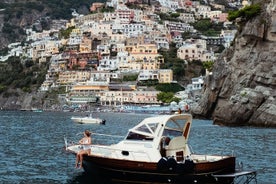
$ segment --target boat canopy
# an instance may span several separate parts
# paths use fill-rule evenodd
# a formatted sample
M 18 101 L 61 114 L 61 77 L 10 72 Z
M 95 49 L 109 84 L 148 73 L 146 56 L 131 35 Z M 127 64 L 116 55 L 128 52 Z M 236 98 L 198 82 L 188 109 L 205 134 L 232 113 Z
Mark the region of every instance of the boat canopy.
M 168 137 L 184 136 L 187 140 L 188 137 L 190 126 L 192 122 L 192 116 L 189 114 L 177 114 L 175 115 L 162 115 L 155 117 L 150 117 L 145 119 L 133 128 L 129 129 L 128 134 L 126 137 L 126 140 L 152 140 L 156 139 L 160 140 L 160 138 L 165 136 Z

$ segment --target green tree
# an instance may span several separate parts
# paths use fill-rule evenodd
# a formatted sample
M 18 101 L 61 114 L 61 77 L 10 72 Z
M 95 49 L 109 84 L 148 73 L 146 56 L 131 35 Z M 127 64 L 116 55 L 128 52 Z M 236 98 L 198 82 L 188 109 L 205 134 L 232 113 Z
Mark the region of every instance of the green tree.
M 242 17 L 240 18 L 245 18 L 245 20 L 248 20 L 256 16 L 257 15 L 259 15 L 261 11 L 261 5 L 259 4 L 251 4 L 253 5 L 246 6 L 243 8 L 239 10 L 233 11 L 229 11 L 228 14 L 228 20 L 231 21 L 235 20 L 237 18 Z
M 215 36 L 219 35 L 219 34 L 221 30 L 222 28 L 223 30 L 223 23 L 220 23 L 212 22 L 211 19 L 207 18 L 209 19 L 202 19 L 192 24 L 196 30 L 197 30 L 203 34 L 203 35 L 210 36 Z
M 214 61 L 204 61 L 203 63 L 203 67 L 210 72 L 212 71 L 214 63 Z
M 47 72 L 48 66 L 47 64 L 42 64 L 34 63 L 31 61 L 27 60 L 23 63 L 19 57 L 11 57 L 6 61 L 1 63 L 0 66 L 1 75 L 0 76 L 0 93 L 2 93 L 6 95 L 7 96 L 15 95 L 15 93 L 11 93 L 6 91 L 9 89 L 15 88 L 19 88 L 21 89 L 25 92 L 30 92 L 30 91 L 38 89 L 42 83 L 45 79 L 45 76 Z
M 175 43 L 171 43 L 169 49 L 170 50 L 165 49 L 161 49 L 158 51 L 163 57 L 165 62 L 159 67 L 162 69 L 172 69 L 173 71 L 174 79 L 178 80 L 180 78 L 184 76 L 185 72 L 185 61 L 177 57 L 177 50 L 176 45 Z
M 171 103 L 172 101 L 179 102 L 180 100 L 180 99 L 175 97 L 173 92 L 159 92 L 161 93 L 157 94 L 157 100 L 162 102 L 163 103 Z
M 180 15 L 180 13 L 172 13 L 169 15 L 173 18 L 178 18 Z
M 127 75 L 123 76 L 123 81 L 136 81 L 138 77 L 138 74 L 134 74 L 132 75 Z
M 192 24 L 196 30 L 201 31 L 199 32 L 204 32 L 204 31 L 209 29 L 211 26 L 211 20 L 209 19 L 202 19 Z
M 75 29 L 75 28 L 73 25 L 72 27 L 68 27 L 68 28 L 64 30 L 65 29 L 61 29 L 59 33 L 59 37 L 62 38 L 68 39 L 73 29 Z
M 176 93 L 176 92 L 184 90 L 184 87 L 183 87 L 176 83 L 169 83 L 165 84 L 159 84 L 155 86 L 156 90 L 164 92 L 169 92 Z

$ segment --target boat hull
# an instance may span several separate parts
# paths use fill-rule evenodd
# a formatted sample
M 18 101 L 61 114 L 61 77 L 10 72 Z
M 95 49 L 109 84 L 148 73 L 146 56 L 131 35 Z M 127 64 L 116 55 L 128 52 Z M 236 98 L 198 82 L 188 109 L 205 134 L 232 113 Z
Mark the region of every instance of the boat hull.
M 235 169 L 235 157 L 230 157 L 213 162 L 205 163 L 198 163 L 194 164 L 192 168 L 189 165 L 188 167 L 178 164 L 174 163 L 171 167 L 166 167 L 166 169 L 159 169 L 158 163 L 148 162 L 142 162 L 105 158 L 94 156 L 84 156 L 83 166 L 86 173 L 99 176 L 103 178 L 107 177 L 113 180 L 121 181 L 142 182 L 176 183 L 187 182 L 191 182 L 204 183 L 208 182 L 213 183 L 219 182 L 211 175 L 216 174 L 233 172 Z M 224 178 L 224 183 L 231 183 L 234 179 Z

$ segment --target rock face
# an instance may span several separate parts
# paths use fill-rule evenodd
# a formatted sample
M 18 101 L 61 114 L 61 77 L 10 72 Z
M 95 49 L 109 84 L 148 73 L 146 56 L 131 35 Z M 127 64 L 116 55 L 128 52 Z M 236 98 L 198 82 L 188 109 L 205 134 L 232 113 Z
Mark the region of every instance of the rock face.
M 13 94 L 10 96 L 0 95 L 0 110 L 15 110 L 15 111 L 19 110 L 30 111 L 34 109 L 42 109 L 46 111 L 58 111 L 62 110 L 62 105 L 66 103 L 65 102 L 64 99 L 60 98 L 60 100 L 56 94 L 49 94 L 42 92 L 36 92 L 26 93 L 19 89 L 11 89 L 5 94 Z
M 43 94 L 39 93 L 27 93 L 23 92 L 19 89 L 14 89 L 9 91 L 10 94 L 11 92 L 14 94 L 8 97 L 3 97 L 3 95 L 0 96 L 0 106 L 1 110 L 31 110 L 33 107 L 38 108 L 42 108 L 43 105 L 41 99 L 43 98 Z
M 208 76 L 203 91 L 203 97 L 199 103 L 191 112 L 198 117 L 212 118 L 215 124 L 220 124 L 232 126 L 245 125 L 253 126 L 276 127 L 276 65 L 276 0 L 269 1 L 258 1 L 262 3 L 262 13 L 254 18 L 247 22 L 241 27 L 240 31 L 236 37 L 232 47 L 226 50 L 216 62 L 213 69 L 213 75 Z

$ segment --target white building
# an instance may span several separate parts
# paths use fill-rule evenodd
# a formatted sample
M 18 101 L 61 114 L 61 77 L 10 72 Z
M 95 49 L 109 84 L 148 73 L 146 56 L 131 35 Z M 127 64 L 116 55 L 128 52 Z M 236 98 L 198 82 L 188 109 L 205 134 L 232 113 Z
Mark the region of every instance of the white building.
M 221 30 L 221 32 L 220 36 L 223 37 L 224 41 L 224 46 L 225 48 L 229 47 L 232 41 L 234 40 L 236 32 L 238 31 L 236 30 Z
M 197 8 L 197 12 L 195 14 L 197 18 L 204 18 L 202 19 L 206 18 L 209 18 L 209 14 L 211 11 L 211 7 L 206 5 L 198 5 Z
M 202 76 L 196 78 L 192 78 L 192 84 L 188 84 L 187 87 L 187 89 L 185 90 L 190 91 L 194 91 L 201 90 L 204 83 L 204 77 Z
M 162 48 L 169 49 L 169 43 L 167 38 L 165 37 L 157 36 L 159 37 L 155 37 L 154 40 L 156 44 L 158 49 Z
M 138 76 L 138 81 L 149 80 L 158 79 L 158 71 L 156 70 L 141 70 Z
M 129 37 L 135 35 L 133 36 L 138 35 L 139 35 L 143 34 L 146 29 L 144 24 L 140 23 L 132 23 L 130 24 L 125 24 L 121 25 L 123 26 L 123 33 L 127 36 Z
M 108 56 L 104 56 L 103 59 L 99 60 L 99 65 L 97 69 L 99 71 L 107 71 L 114 70 L 118 69 L 118 61 L 117 57 L 115 58 L 111 58 Z

